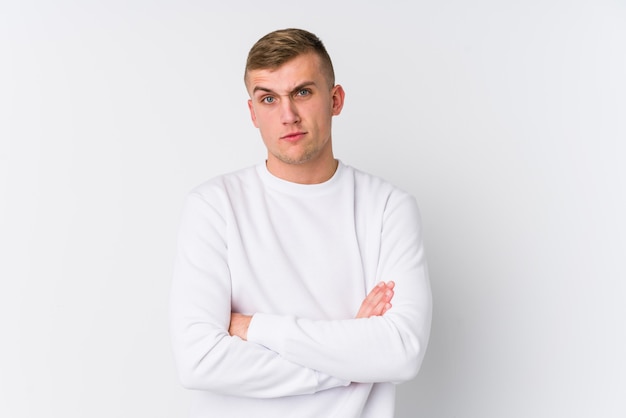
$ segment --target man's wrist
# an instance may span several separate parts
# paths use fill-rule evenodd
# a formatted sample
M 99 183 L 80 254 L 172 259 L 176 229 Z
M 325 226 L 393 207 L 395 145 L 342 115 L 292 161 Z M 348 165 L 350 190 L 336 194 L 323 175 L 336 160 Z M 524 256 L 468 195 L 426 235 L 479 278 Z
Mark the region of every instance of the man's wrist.
M 229 328 L 229 334 L 232 336 L 237 336 L 243 340 L 247 340 L 247 335 L 248 329 L 252 318 L 253 317 L 249 315 L 245 315 L 237 313 L 231 313 L 231 320 Z

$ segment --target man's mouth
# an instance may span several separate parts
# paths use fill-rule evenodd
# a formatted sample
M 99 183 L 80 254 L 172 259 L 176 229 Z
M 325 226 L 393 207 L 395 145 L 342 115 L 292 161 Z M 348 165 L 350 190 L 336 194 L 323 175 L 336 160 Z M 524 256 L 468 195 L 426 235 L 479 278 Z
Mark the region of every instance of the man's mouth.
M 299 140 L 303 138 L 306 134 L 306 132 L 293 132 L 287 134 L 280 137 L 280 139 L 290 142 L 294 142 Z

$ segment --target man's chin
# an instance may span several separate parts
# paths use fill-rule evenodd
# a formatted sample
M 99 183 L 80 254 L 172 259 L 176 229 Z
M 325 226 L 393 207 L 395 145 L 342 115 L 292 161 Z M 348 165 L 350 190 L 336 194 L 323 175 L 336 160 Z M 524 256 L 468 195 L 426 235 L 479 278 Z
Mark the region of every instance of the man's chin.
M 291 165 L 304 165 L 314 160 L 315 155 L 304 154 L 300 155 L 281 155 L 275 156 L 281 163 Z

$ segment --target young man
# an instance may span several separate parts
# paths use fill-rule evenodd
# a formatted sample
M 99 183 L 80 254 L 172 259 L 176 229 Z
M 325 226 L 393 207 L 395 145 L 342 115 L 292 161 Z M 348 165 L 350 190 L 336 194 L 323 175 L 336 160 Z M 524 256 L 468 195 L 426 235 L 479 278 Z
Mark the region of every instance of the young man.
M 264 163 L 210 180 L 190 193 L 183 213 L 171 299 L 171 330 L 175 357 L 182 384 L 194 390 L 191 417 L 393 417 L 396 383 L 413 379 L 419 368 L 428 342 L 431 318 L 431 298 L 417 207 L 413 197 L 380 179 L 350 167 L 333 158 L 331 120 L 342 111 L 345 91 L 335 83 L 332 63 L 321 41 L 313 34 L 296 28 L 271 32 L 256 43 L 249 53 L 245 74 L 252 123 L 259 129 L 269 155 Z

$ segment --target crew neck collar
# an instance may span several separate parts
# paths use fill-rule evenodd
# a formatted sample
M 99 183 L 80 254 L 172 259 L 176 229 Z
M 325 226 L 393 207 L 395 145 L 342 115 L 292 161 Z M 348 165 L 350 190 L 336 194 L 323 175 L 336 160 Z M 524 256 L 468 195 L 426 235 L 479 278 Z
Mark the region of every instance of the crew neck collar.
M 332 177 L 322 183 L 306 184 L 291 182 L 280 178 L 271 173 L 268 169 L 265 161 L 257 165 L 257 171 L 263 182 L 266 186 L 273 189 L 284 193 L 301 196 L 312 196 L 327 193 L 333 189 L 338 182 L 345 168 L 341 161 L 338 160 L 337 168 Z

